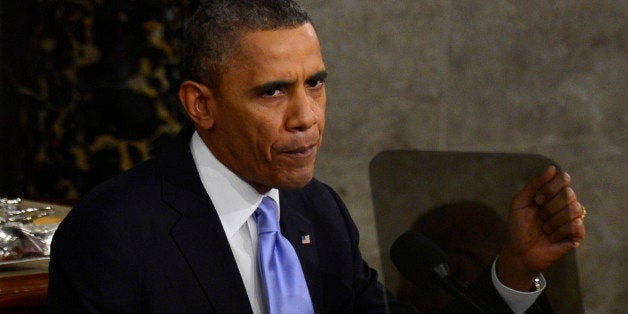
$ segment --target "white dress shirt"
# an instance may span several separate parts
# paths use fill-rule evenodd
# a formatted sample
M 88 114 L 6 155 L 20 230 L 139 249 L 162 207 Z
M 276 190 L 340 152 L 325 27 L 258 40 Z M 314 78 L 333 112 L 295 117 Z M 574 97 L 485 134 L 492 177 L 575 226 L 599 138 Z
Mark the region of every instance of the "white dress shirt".
M 234 256 L 240 273 L 251 305 L 254 313 L 266 313 L 266 303 L 261 278 L 258 271 L 257 252 L 258 237 L 257 230 L 257 224 L 252 215 L 259 205 L 264 196 L 271 196 L 279 206 L 279 193 L 277 189 L 272 189 L 264 195 L 260 194 L 250 185 L 241 179 L 216 159 L 196 131 L 191 138 L 190 146 L 195 163 L 202 182 L 217 212 Z
M 540 281 L 540 289 L 536 291 L 526 292 L 515 290 L 508 287 L 501 283 L 498 278 L 496 272 L 496 265 L 497 257 L 493 262 L 491 271 L 492 282 L 501 296 L 515 314 L 522 314 L 534 303 L 546 286 L 546 280 L 541 273 L 538 278 Z
M 241 179 L 219 161 L 216 158 L 204 143 L 196 131 L 194 133 L 190 142 L 190 146 L 195 163 L 202 182 L 217 212 L 233 253 L 254 313 L 265 313 L 266 305 L 262 283 L 257 264 L 257 247 L 258 241 L 257 224 L 252 215 L 259 205 L 264 196 L 271 196 L 279 206 L 279 193 L 277 189 L 272 189 L 264 195 L 260 194 L 250 185 Z M 541 290 L 532 292 L 522 292 L 511 289 L 501 283 L 497 278 L 494 261 L 492 268 L 492 281 L 498 292 L 515 313 L 523 313 L 534 303 L 546 285 L 545 279 L 541 276 Z

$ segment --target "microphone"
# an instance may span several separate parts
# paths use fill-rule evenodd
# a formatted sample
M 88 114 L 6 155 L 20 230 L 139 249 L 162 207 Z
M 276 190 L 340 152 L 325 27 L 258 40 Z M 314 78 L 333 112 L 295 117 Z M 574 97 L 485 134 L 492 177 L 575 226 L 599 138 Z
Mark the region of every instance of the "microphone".
M 430 279 L 435 279 L 453 296 L 464 302 L 473 308 L 479 313 L 496 313 L 485 304 L 471 295 L 451 276 L 448 258 L 442 250 L 434 243 L 429 239 L 420 233 L 415 231 L 408 231 L 397 238 L 391 247 L 390 252 L 390 256 L 394 264 L 401 274 L 416 285 L 420 285 L 421 281 L 425 280 L 425 275 L 428 274 Z

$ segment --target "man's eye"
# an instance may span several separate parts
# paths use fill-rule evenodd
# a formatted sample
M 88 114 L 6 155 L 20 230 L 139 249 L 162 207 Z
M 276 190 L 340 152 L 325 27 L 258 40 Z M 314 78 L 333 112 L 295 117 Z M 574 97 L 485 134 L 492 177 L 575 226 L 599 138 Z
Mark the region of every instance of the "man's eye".
M 314 89 L 322 87 L 325 83 L 325 80 L 323 79 L 319 79 L 321 80 L 315 80 L 308 82 L 308 85 L 309 87 Z
M 265 91 L 263 95 L 264 96 L 269 97 L 273 97 L 278 96 L 283 92 L 279 89 L 271 89 L 266 91 Z

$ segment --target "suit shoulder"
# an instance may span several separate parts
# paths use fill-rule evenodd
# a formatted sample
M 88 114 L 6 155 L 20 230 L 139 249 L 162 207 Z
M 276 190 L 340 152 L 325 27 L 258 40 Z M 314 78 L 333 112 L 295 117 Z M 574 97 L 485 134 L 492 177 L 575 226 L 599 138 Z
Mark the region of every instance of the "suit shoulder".
M 332 188 L 328 185 L 314 178 L 302 189 L 305 192 L 303 193 L 312 194 L 327 195 L 337 200 L 341 199 L 340 198 L 337 192 Z
M 118 208 L 126 208 L 128 204 L 138 204 L 138 202 L 144 202 L 151 195 L 159 195 L 160 191 L 160 179 L 155 160 L 149 160 L 138 165 L 112 178 L 101 183 L 84 195 L 72 210 L 72 212 L 78 212 L 100 208 L 111 210 Z
M 307 204 L 312 208 L 321 209 L 329 213 L 330 211 L 336 214 L 340 213 L 344 216 L 348 215 L 346 207 L 341 198 L 330 186 L 316 179 L 312 179 L 307 185 L 300 189 L 295 190 L 281 191 L 281 198 L 285 199 L 294 204 L 300 203 L 301 204 Z

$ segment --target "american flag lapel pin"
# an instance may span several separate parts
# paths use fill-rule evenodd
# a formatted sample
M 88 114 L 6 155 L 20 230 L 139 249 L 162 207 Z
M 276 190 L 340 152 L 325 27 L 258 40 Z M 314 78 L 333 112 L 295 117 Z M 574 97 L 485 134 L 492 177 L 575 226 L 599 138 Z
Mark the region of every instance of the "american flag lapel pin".
M 301 243 L 304 244 L 310 244 L 311 242 L 310 235 L 308 234 L 306 235 L 302 235 L 301 238 Z

